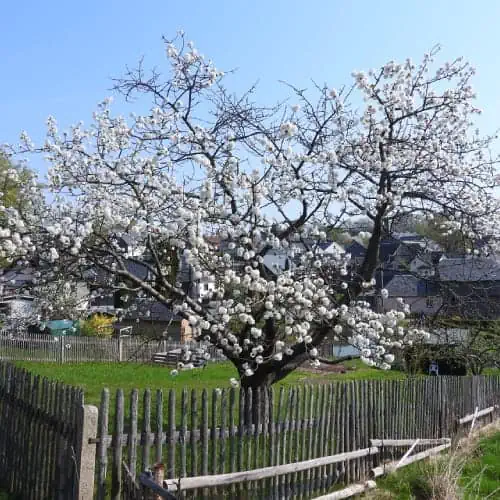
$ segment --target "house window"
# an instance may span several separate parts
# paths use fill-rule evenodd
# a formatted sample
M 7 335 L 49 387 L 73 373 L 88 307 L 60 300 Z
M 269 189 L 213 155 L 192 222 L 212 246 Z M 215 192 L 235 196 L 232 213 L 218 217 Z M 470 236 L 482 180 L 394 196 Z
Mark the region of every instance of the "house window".
M 426 307 L 428 308 L 432 308 L 434 305 L 434 298 L 432 297 L 427 297 L 426 300 Z

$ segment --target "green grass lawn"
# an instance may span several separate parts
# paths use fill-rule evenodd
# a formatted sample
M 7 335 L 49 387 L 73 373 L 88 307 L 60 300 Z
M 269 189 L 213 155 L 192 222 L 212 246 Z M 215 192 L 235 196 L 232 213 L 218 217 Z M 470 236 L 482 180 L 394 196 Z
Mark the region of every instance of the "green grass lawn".
M 170 374 L 171 368 L 150 364 L 122 363 L 73 363 L 63 364 L 19 361 L 15 364 L 34 373 L 72 385 L 80 387 L 84 390 L 86 402 L 92 404 L 98 404 L 103 387 L 108 389 L 113 393 L 119 388 L 123 389 L 127 395 L 132 389 L 142 389 L 149 388 L 153 390 L 160 389 L 164 390 L 175 389 L 179 393 L 184 389 L 206 389 L 211 391 L 216 388 L 230 388 L 230 377 L 237 377 L 237 372 L 231 363 L 212 363 L 203 369 L 197 369 L 181 372 L 175 377 Z M 326 383 L 341 380 L 404 378 L 406 374 L 396 371 L 384 371 L 368 367 L 359 360 L 345 362 L 344 366 L 351 368 L 346 374 L 328 373 L 315 373 L 303 370 L 297 370 L 278 383 L 274 387 L 286 387 L 311 383 Z
M 444 455 L 436 461 L 423 461 L 402 469 L 395 473 L 377 481 L 378 489 L 368 497 L 374 500 L 425 500 L 451 498 L 461 498 L 465 500 L 500 499 L 500 432 L 490 436 L 484 437 L 473 447 L 455 455 L 450 460 L 450 455 Z M 458 483 L 458 496 L 443 496 L 444 491 L 453 490 L 447 486 Z M 443 490 L 439 494 L 433 491 L 432 483 Z
M 463 488 L 468 492 L 469 498 L 479 499 L 490 498 L 500 498 L 500 433 L 494 434 L 494 436 L 482 439 L 479 445 L 479 452 L 467 460 L 462 473 L 461 483 Z

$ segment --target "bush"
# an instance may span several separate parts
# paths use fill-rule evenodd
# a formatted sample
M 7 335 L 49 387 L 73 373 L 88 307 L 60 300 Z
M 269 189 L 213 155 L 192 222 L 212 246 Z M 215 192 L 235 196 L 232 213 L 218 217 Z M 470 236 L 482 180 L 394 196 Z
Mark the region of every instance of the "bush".
M 85 336 L 106 337 L 110 337 L 114 334 L 114 329 L 113 325 L 116 320 L 116 318 L 108 316 L 101 314 L 96 314 L 85 320 L 80 323 L 80 327 L 81 335 Z

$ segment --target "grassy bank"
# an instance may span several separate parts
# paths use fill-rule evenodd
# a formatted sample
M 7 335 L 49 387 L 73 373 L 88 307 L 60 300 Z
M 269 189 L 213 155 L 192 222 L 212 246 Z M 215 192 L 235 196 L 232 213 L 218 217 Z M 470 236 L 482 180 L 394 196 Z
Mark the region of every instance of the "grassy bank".
M 432 460 L 424 461 L 402 469 L 396 473 L 377 481 L 378 490 L 371 494 L 368 498 L 375 500 L 467 500 L 500 499 L 500 429 L 496 425 L 495 432 L 477 436 L 465 442 L 457 450 Z

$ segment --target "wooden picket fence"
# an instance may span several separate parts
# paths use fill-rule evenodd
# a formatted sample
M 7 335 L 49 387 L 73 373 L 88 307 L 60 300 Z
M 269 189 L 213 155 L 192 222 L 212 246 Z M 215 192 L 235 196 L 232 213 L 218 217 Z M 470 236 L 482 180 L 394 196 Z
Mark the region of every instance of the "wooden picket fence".
M 96 449 L 90 445 L 90 453 L 86 437 L 95 437 L 95 433 L 89 432 L 88 420 L 94 421 L 94 431 L 97 425 L 97 412 L 89 413 L 89 408 L 83 405 L 83 394 L 81 390 L 31 374 L 8 363 L 0 362 L 0 487 L 23 498 L 46 500 L 64 500 L 80 498 L 92 498 L 92 484 L 84 484 L 87 478 L 93 479 L 93 469 L 89 472 L 86 468 L 94 463 L 91 453 Z
M 0 329 L 0 359 L 13 361 L 17 360 L 51 362 L 63 363 L 68 362 L 112 362 L 117 361 L 142 362 L 150 362 L 155 354 L 159 352 L 168 352 L 183 348 L 185 344 L 165 339 L 158 339 L 136 336 L 106 338 L 75 336 L 64 336 L 54 337 L 50 335 L 21 333 L 14 335 Z M 328 343 L 320 347 L 320 356 L 329 357 L 343 352 L 343 347 Z M 209 353 L 211 361 L 222 361 L 226 359 L 222 353 L 212 345 L 205 345 L 203 349 Z
M 182 488 L 184 478 L 243 471 L 319 458 L 371 447 L 370 439 L 433 439 L 456 436 L 460 417 L 500 403 L 500 377 L 427 377 L 398 380 L 368 380 L 275 389 L 254 393 L 233 389 L 206 391 L 133 391 L 126 396 L 120 388 L 112 399 L 107 389 L 102 392 L 97 440 L 96 488 L 98 499 L 110 498 L 118 500 L 122 494 L 124 461 L 133 481 L 141 472 L 159 463 L 165 464 L 165 475 L 174 489 Z M 329 491 L 333 488 L 367 479 L 371 469 L 402 454 L 404 448 L 392 447 L 381 454 L 364 456 L 342 462 L 224 487 L 205 488 L 183 492 L 184 497 L 197 498 L 201 496 L 219 498 L 235 494 L 240 498 L 308 498 Z
M 420 439 L 414 451 L 420 453 L 427 440 L 456 437 L 460 426 L 491 419 L 500 401 L 500 377 L 428 377 L 388 380 L 349 381 L 256 391 L 233 389 L 162 391 L 132 391 L 126 395 L 121 389 L 112 395 L 104 389 L 99 409 L 84 404 L 82 391 L 29 373 L 0 360 L 0 487 L 25 498 L 66 500 L 140 498 L 141 473 L 162 463 L 170 494 L 178 498 L 224 498 L 231 495 L 240 498 L 312 498 L 346 485 L 365 481 L 373 470 L 401 456 L 407 447 L 384 446 L 384 441 L 402 440 L 405 444 Z M 237 483 L 207 481 L 206 476 L 245 471 L 242 477 L 252 477 Z M 250 472 L 269 467 L 280 468 L 280 475 L 267 473 L 261 478 Z M 292 465 L 313 460 L 306 468 Z
M 21 360 L 66 363 L 64 362 L 89 362 L 93 361 L 102 362 L 127 361 L 134 362 L 150 362 L 156 352 L 165 352 L 182 348 L 184 344 L 163 339 L 154 339 L 136 336 L 130 337 L 103 338 L 74 336 L 67 336 L 53 337 L 49 335 L 29 334 L 10 336 L 5 334 L 0 336 L 0 359 L 9 360 Z M 226 358 L 211 346 L 206 348 L 210 354 L 212 361 L 219 361 Z

